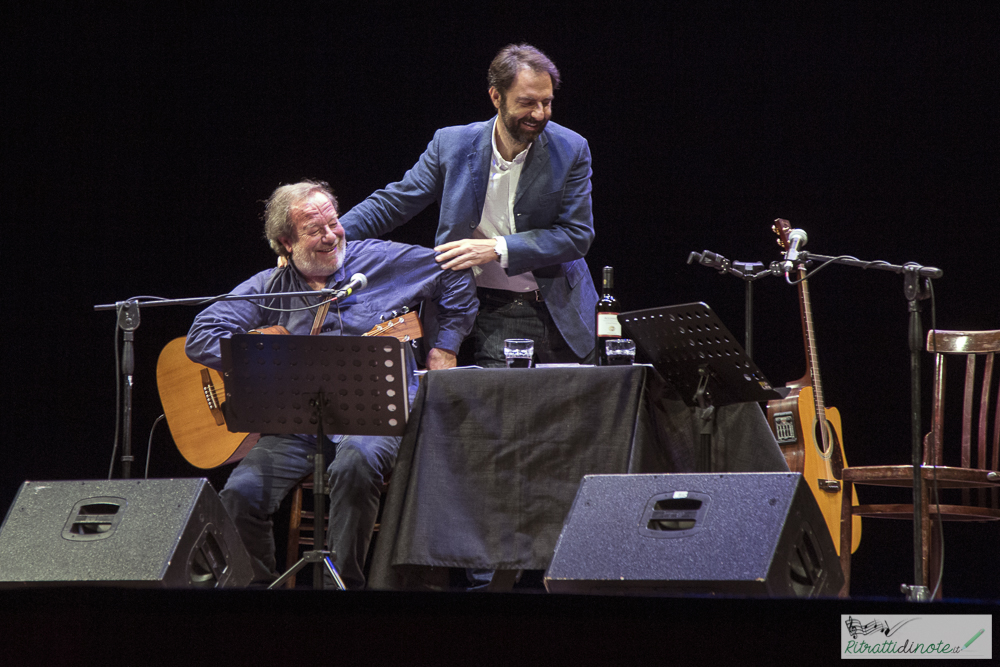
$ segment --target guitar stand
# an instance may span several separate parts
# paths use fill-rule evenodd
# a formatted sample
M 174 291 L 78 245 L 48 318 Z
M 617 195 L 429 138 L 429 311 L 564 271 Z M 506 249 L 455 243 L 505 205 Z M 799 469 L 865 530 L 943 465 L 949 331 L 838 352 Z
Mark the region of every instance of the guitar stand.
M 675 387 L 687 405 L 694 408 L 701 423 L 696 467 L 698 472 L 714 472 L 718 463 L 714 455 L 713 436 L 715 408 L 741 402 L 762 402 L 780 397 L 760 370 L 744 351 L 735 338 L 706 303 L 690 303 L 625 313 L 619 316 L 623 329 L 666 381 Z
M 331 558 L 335 553 L 322 549 L 326 542 L 324 511 L 327 488 L 323 445 L 328 431 L 344 435 L 378 435 L 401 436 L 409 415 L 405 352 L 400 341 L 393 337 L 269 335 L 239 334 L 223 340 L 221 347 L 226 396 L 225 410 L 227 428 L 234 432 L 259 432 L 273 434 L 300 434 L 311 424 L 316 428 L 316 451 L 314 455 L 314 549 L 304 553 L 302 558 L 270 585 L 269 589 L 278 587 L 308 564 L 314 564 L 313 588 L 324 589 L 324 571 L 330 574 L 339 590 L 347 590 Z

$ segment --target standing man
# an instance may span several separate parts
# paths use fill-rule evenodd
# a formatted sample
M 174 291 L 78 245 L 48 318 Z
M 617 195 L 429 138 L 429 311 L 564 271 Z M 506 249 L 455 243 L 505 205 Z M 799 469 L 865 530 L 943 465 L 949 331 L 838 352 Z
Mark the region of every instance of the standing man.
M 374 193 L 342 217 L 349 239 L 378 237 L 405 223 L 436 200 L 441 210 L 435 241 L 438 263 L 446 270 L 474 269 L 480 305 L 475 327 L 475 361 L 483 367 L 504 365 L 503 342 L 505 338 L 531 338 L 539 362 L 593 362 L 594 312 L 597 295 L 584 257 L 595 237 L 591 206 L 591 158 L 588 143 L 579 134 L 550 121 L 554 91 L 561 81 L 557 68 L 540 50 L 526 44 L 505 46 L 491 63 L 488 74 L 489 96 L 498 114 L 492 120 L 438 130 L 422 156 L 402 180 Z
M 259 273 L 232 290 L 236 294 L 275 294 L 271 300 L 219 301 L 198 314 L 187 337 L 186 352 L 193 361 L 221 371 L 220 341 L 234 334 L 282 325 L 291 334 L 308 334 L 314 328 L 327 335 L 362 335 L 380 322 L 382 316 L 406 306 L 413 308 L 425 301 L 436 305 L 435 331 L 429 340 L 428 369 L 454 368 L 458 346 L 471 329 L 476 310 L 474 284 L 469 271 L 442 272 L 435 263 L 433 250 L 379 240 L 347 241 L 337 213 L 337 202 L 325 183 L 308 181 L 277 188 L 265 206 L 265 236 L 276 253 L 287 260 L 287 265 Z M 327 547 L 335 552 L 334 561 L 347 588 L 362 588 L 365 583 L 362 570 L 377 514 L 380 492 L 394 464 L 400 438 L 385 436 L 333 436 L 326 445 L 331 505 Z M 316 450 L 315 435 L 264 435 L 232 472 L 220 496 L 250 554 L 256 583 L 268 583 L 277 577 L 271 516 L 296 483 L 314 470 L 309 457 Z M 315 315 L 322 298 L 282 297 L 282 293 L 332 289 L 345 284 L 356 272 L 367 276 L 368 286 L 333 305 L 321 323 Z M 407 369 L 411 401 L 416 388 L 413 355 L 407 352 Z

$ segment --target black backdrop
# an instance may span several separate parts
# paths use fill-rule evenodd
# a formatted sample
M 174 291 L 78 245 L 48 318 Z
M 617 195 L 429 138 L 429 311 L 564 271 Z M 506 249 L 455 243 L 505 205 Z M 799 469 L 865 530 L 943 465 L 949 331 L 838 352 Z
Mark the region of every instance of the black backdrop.
M 997 128 L 1000 7 L 992 1 L 877 3 L 523 3 L 281 3 L 280 7 L 250 8 L 247 3 L 28 3 L 5 12 L 3 122 L 8 275 L 16 276 L 4 299 L 7 321 L 3 347 L 5 452 L 0 491 L 0 512 L 5 512 L 22 480 L 104 478 L 111 458 L 115 416 L 114 317 L 92 307 L 138 295 L 181 297 L 221 293 L 274 261 L 260 231 L 261 202 L 277 184 L 311 176 L 331 182 L 345 210 L 410 167 L 438 127 L 490 118 L 484 73 L 493 54 L 507 42 L 528 41 L 544 49 L 563 70 L 553 118 L 589 138 L 594 158 L 593 196 L 597 238 L 587 258 L 595 279 L 604 265 L 615 266 L 619 298 L 628 309 L 704 300 L 742 337 L 744 284 L 685 262 L 689 251 L 708 249 L 735 260 L 769 262 L 780 257 L 769 223 L 780 215 L 808 232 L 812 252 L 940 266 L 936 319 L 941 328 L 1000 328 L 994 259 L 1000 164 Z M 811 281 L 827 402 L 841 409 L 849 462 L 908 461 L 909 401 L 906 304 L 899 275 L 833 266 Z M 772 278 L 755 285 L 755 361 L 777 385 L 799 377 L 805 366 L 795 289 Z M 186 332 L 192 309 L 144 309 L 138 332 L 134 442 L 142 472 L 149 428 L 160 412 L 154 373 L 156 356 L 167 341 Z M 896 597 L 899 583 L 913 580 L 908 525 L 868 523 L 855 562 L 855 593 Z M 997 531 L 949 528 L 949 594 L 1000 598 L 989 555 L 998 546 Z M 152 439 L 151 476 L 194 476 L 162 428 Z M 394 235 L 396 240 L 430 244 L 437 214 L 429 210 Z M 218 488 L 228 470 L 207 474 Z

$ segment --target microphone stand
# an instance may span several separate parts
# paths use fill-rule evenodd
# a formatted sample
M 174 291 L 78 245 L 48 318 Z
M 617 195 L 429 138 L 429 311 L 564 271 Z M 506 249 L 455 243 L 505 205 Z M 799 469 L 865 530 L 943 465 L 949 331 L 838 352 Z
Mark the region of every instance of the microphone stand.
M 139 297 L 110 304 L 94 305 L 94 311 L 114 310 L 118 313 L 116 327 L 123 331 L 124 344 L 121 359 L 121 371 L 124 387 L 122 410 L 122 442 L 121 469 L 123 479 L 131 478 L 131 464 L 134 459 L 132 452 L 132 415 L 135 360 L 134 349 L 135 332 L 141 323 L 140 308 L 145 307 L 174 306 L 181 305 L 206 305 L 219 301 L 268 299 L 276 297 L 321 296 L 321 301 L 330 300 L 336 301 L 351 293 L 352 289 L 326 289 L 320 290 L 258 294 L 199 297 L 176 299 L 162 299 L 150 297 Z
M 122 451 L 121 462 L 123 479 L 131 478 L 131 464 L 134 459 L 132 455 L 132 431 L 131 427 L 132 417 L 133 392 L 134 356 L 134 333 L 140 323 L 140 316 L 138 304 L 133 301 L 125 301 L 118 310 L 117 327 L 122 329 L 124 343 L 122 351 L 120 369 L 124 386 L 122 408 Z
M 772 262 L 766 270 L 761 262 L 733 262 L 715 253 L 706 250 L 701 253 L 691 252 L 687 261 L 688 265 L 693 262 L 716 269 L 719 273 L 737 276 L 745 281 L 745 342 L 744 347 L 747 357 L 752 358 L 753 298 L 752 285 L 754 281 L 767 276 L 781 276 L 781 262 Z
M 922 559 L 923 541 L 921 526 L 923 510 L 921 504 L 923 482 L 922 475 L 923 454 L 921 404 L 921 371 L 920 354 L 923 349 L 923 332 L 920 314 L 921 310 L 920 302 L 930 296 L 930 280 L 943 277 L 943 271 L 935 267 L 928 267 L 912 262 L 897 266 L 883 261 L 864 261 L 851 257 L 832 257 L 802 251 L 797 261 L 804 263 L 812 260 L 822 264 L 833 263 L 865 269 L 871 268 L 904 274 L 904 295 L 908 305 L 909 316 L 908 331 L 908 343 L 910 352 L 911 406 L 911 462 L 913 470 L 913 547 L 914 585 L 903 584 L 901 588 L 908 601 L 928 601 L 930 597 L 927 583 L 924 579 Z

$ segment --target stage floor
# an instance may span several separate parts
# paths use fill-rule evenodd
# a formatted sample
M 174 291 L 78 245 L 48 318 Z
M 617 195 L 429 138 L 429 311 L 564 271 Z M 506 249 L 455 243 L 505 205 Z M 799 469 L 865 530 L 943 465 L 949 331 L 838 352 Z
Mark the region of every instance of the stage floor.
M 665 598 L 559 595 L 540 593 L 420 593 L 289 590 L 177 590 L 91 587 L 25 588 L 0 591 L 0 619 L 6 664 L 115 665 L 307 664 L 307 660 L 322 659 L 322 664 L 353 665 L 363 661 L 383 665 L 446 664 L 624 664 L 636 660 L 656 660 L 662 663 L 732 665 L 735 661 L 790 658 L 820 665 L 840 660 L 841 615 L 991 614 L 1000 610 L 996 602 L 950 601 L 919 605 L 894 600 Z

